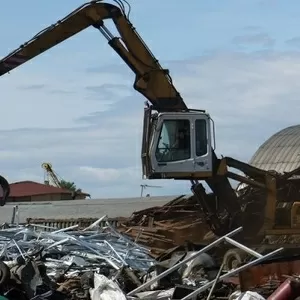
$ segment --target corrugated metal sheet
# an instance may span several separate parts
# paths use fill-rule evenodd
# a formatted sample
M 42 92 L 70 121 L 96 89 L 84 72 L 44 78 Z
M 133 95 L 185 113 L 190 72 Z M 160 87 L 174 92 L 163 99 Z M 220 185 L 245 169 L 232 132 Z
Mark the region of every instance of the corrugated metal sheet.
M 294 125 L 286 128 L 278 132 L 269 138 L 266 142 L 262 144 L 256 152 L 251 159 L 249 163 L 252 165 L 265 170 L 274 170 L 280 173 L 292 171 L 300 166 L 300 125 Z
M 128 217 L 135 211 L 137 211 L 155 206 L 162 206 L 176 197 L 177 196 L 162 196 L 160 197 L 127 198 L 105 199 L 93 199 L 64 201 L 42 202 L 20 202 L 8 203 L 4 206 L 0 208 L 0 223 L 9 222 L 11 221 L 14 206 L 18 204 L 20 222 L 25 223 L 27 218 L 64 219 L 93 218 L 99 218 L 106 214 L 109 218 Z

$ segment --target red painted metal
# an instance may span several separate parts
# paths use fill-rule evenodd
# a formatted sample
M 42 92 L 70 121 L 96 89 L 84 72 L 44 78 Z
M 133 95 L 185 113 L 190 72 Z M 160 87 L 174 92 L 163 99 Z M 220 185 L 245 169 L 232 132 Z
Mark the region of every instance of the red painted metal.
M 288 278 L 266 299 L 269 300 L 295 300 L 300 294 L 300 283 L 299 279 L 293 278 Z
M 291 276 L 300 275 L 300 260 L 295 260 L 291 261 L 286 261 L 270 263 L 266 264 L 262 264 L 255 266 L 249 268 L 239 274 L 239 280 L 241 285 L 241 289 L 244 291 L 254 288 L 258 286 L 263 286 L 272 282 L 278 282 L 278 284 L 283 283 L 286 279 L 286 275 Z

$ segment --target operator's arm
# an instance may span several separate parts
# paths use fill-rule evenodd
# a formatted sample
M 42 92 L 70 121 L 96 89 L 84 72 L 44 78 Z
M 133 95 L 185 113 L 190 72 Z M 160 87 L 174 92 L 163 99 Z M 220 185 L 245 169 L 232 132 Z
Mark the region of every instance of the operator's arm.
M 184 110 L 187 108 L 183 100 L 173 84 L 167 70 L 163 69 L 157 60 L 138 34 L 126 16 L 123 9 L 111 4 L 105 3 L 101 1 L 93 1 L 83 5 L 61 20 L 43 30 L 0 61 L 0 76 L 8 72 L 47 50 L 92 25 L 100 31 L 106 38 L 109 44 L 120 56 L 136 75 L 134 84 L 134 88 L 142 94 L 160 111 Z M 105 19 L 112 19 L 119 33 L 121 38 L 114 37 L 104 24 Z

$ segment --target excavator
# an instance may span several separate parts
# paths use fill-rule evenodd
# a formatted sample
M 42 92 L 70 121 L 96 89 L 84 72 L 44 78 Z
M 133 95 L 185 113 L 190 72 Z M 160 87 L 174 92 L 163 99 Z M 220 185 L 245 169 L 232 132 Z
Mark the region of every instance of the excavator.
M 133 26 L 126 11 L 125 4 L 130 5 L 125 1 L 116 0 L 112 3 L 96 0 L 82 5 L 60 20 L 39 32 L 29 40 L 0 60 L 0 75 L 6 74 L 30 60 L 87 28 L 92 27 L 103 35 L 109 45 L 120 57 L 132 71 L 135 75 L 133 88 L 146 98 L 144 112 L 142 144 L 141 149 L 142 171 L 144 179 L 162 179 L 187 180 L 191 182 L 191 189 L 199 204 L 207 223 L 215 235 L 219 236 L 223 235 L 237 227 L 243 226 L 243 235 L 249 234 L 253 236 L 260 232 L 276 230 L 283 234 L 296 228 L 300 228 L 300 222 L 298 217 L 300 205 L 296 200 L 300 192 L 292 195 L 288 193 L 294 183 L 289 179 L 300 171 L 296 170 L 288 174 L 278 174 L 274 172 L 261 170 L 245 163 L 229 157 L 218 158 L 215 152 L 215 126 L 210 114 L 204 110 L 189 109 L 173 84 L 169 70 L 164 69 Z M 105 24 L 106 20 L 112 20 L 120 36 L 114 36 Z M 231 185 L 231 179 L 247 185 L 242 190 L 236 191 Z M 281 205 L 279 210 L 279 203 L 287 203 L 290 205 Z M 253 216 L 256 221 L 253 225 Z M 235 168 L 237 172 L 230 170 Z

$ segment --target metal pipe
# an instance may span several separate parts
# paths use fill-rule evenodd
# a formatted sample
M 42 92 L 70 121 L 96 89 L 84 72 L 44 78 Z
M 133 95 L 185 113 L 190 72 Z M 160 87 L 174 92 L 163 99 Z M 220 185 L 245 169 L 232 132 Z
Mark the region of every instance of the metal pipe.
M 13 239 L 12 240 L 19 252 L 23 259 L 25 260 L 25 257 L 22 251 L 17 242 Z
M 240 249 L 257 258 L 260 258 L 264 256 L 259 253 L 251 249 L 236 241 L 228 237 L 225 237 L 225 241 L 229 243 L 234 246 L 235 246 Z
M 219 280 L 222 271 L 224 266 L 224 262 L 223 262 L 220 267 L 216 277 L 214 281 L 213 285 L 210 290 L 209 294 L 206 300 L 210 300 L 210 299 L 212 295 L 216 285 Z
M 15 218 L 16 224 L 18 227 L 20 222 L 19 221 L 19 208 L 17 204 L 15 207 Z
M 13 210 L 11 222 L 11 224 L 14 224 L 15 222 L 15 218 L 16 208 L 14 205 Z
M 56 227 L 48 226 L 40 224 L 30 223 L 29 226 L 31 226 L 35 228 L 35 227 L 37 228 L 52 229 L 57 230 L 58 228 Z
M 78 224 L 64 228 L 59 229 L 50 233 L 54 234 L 64 232 L 69 231 L 67 230 L 71 230 L 77 228 L 78 228 L 79 225 Z
M 109 242 L 105 240 L 104 243 L 114 252 L 117 257 L 122 262 L 123 266 L 128 266 L 127 262 L 122 258 L 119 254 Z
M 298 299 L 297 297 L 299 294 L 300 287 L 300 283 L 299 278 L 295 277 L 289 277 L 291 278 L 287 278 L 268 298 L 268 300 L 283 300 L 294 299 Z
M 107 219 L 107 215 L 105 215 L 103 216 L 97 220 L 87 227 L 82 230 L 83 231 L 87 231 L 94 228 L 95 227 L 99 225 L 99 223 L 100 223 L 105 220 Z
M 240 227 L 214 241 L 197 252 L 189 257 L 183 260 L 177 264 L 158 275 L 142 285 L 131 291 L 126 295 L 130 296 L 133 295 L 139 292 L 144 290 L 147 287 L 151 285 L 177 269 L 189 261 L 193 259 L 217 245 L 223 241 L 225 237 L 228 237 L 234 235 L 238 233 L 242 230 L 242 227 Z
M 284 249 L 283 247 L 269 253 L 264 256 L 250 262 L 244 265 L 221 276 L 220 276 L 219 280 L 222 280 L 226 278 L 236 274 L 240 272 L 249 267 L 259 263 L 273 256 L 283 250 Z M 202 286 L 183 298 L 182 299 L 182 300 L 186 300 L 191 299 L 195 296 L 204 291 L 211 286 L 212 286 L 215 280 L 213 280 Z
M 67 237 L 67 238 L 64 239 L 53 243 L 46 248 L 46 250 L 50 249 L 51 248 L 56 247 L 69 241 L 71 239 Z

